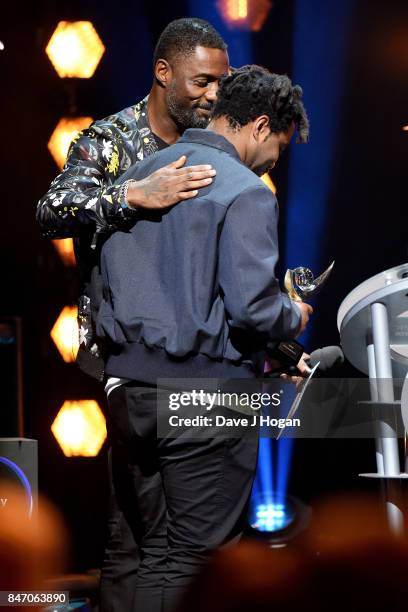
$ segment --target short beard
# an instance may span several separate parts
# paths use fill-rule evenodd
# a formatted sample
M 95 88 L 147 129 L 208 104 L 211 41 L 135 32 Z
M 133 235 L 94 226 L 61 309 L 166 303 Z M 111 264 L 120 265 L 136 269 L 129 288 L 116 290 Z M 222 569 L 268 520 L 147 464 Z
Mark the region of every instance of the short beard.
M 189 107 L 182 107 L 176 95 L 174 88 L 170 87 L 167 94 L 167 105 L 170 116 L 177 126 L 180 132 L 182 132 L 189 128 L 199 128 L 203 129 L 207 127 L 211 117 L 199 117 L 195 108 Z

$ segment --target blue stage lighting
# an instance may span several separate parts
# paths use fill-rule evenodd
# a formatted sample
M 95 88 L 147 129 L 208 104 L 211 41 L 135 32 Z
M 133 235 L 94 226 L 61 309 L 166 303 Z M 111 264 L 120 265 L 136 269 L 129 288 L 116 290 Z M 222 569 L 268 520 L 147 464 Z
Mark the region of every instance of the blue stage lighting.
M 283 504 L 260 504 L 255 509 L 255 522 L 251 524 L 251 527 L 260 531 L 273 532 L 281 529 L 287 526 L 291 522 L 293 517 L 288 513 L 287 513 Z
M 351 0 L 326 3 L 316 0 L 295 0 L 294 6 L 292 79 L 304 88 L 304 100 L 311 122 L 311 141 L 305 146 L 292 146 L 290 151 L 288 183 L 285 253 L 280 252 L 284 268 L 293 268 L 300 265 L 309 267 L 316 275 L 322 271 L 333 256 L 323 238 L 333 185 L 333 181 L 337 138 L 341 127 L 341 103 L 346 73 L 350 22 L 355 3 Z M 312 334 L 312 327 L 308 326 L 300 341 L 306 345 Z
M 277 500 L 280 503 L 286 496 L 291 466 L 292 462 L 294 439 L 292 438 L 283 438 L 277 441 L 277 466 L 276 470 L 277 474 L 276 482 Z
M 254 493 L 260 495 L 265 491 L 275 490 L 275 484 L 273 464 L 272 441 L 270 438 L 262 438 L 261 436 L 259 443 L 258 466 L 254 487 Z M 270 504 L 272 500 L 265 500 Z
M 309 523 L 311 512 L 310 508 L 295 497 L 289 496 L 277 498 L 276 492 L 270 490 L 252 495 L 248 524 L 247 535 L 265 540 L 272 546 L 280 546 L 284 545 L 306 528 Z
M 272 533 L 283 529 L 287 527 L 293 522 L 294 518 L 293 505 L 287 503 L 286 499 L 278 501 L 273 491 L 266 491 L 257 495 L 252 499 L 250 517 L 249 521 L 251 528 L 261 532 Z

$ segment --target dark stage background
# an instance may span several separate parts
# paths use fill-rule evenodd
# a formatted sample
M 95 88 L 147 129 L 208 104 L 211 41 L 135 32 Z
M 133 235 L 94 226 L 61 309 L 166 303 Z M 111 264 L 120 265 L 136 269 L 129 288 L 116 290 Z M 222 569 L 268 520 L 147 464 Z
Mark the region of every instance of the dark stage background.
M 93 78 L 75 83 L 79 114 L 101 118 L 139 100 L 148 92 L 151 81 L 151 58 L 155 39 L 169 20 L 182 16 L 208 16 L 211 5 L 215 21 L 217 12 L 213 0 L 206 2 L 205 15 L 187 2 L 160 3 L 140 0 L 115 2 L 76 2 L 46 1 L 31 3 L 18 2 L 0 9 L 0 37 L 6 48 L 0 52 L 2 137 L 1 142 L 1 232 L 2 293 L 0 315 L 21 315 L 24 329 L 25 436 L 39 438 L 40 489 L 59 506 L 72 533 L 72 570 L 99 565 L 102 548 L 107 493 L 105 472 L 106 448 L 94 459 L 66 459 L 50 432 L 51 423 L 65 398 L 95 398 L 104 406 L 104 395 L 99 385 L 71 365 L 64 364 L 48 334 L 63 305 L 75 301 L 77 285 L 75 272 L 66 270 L 51 244 L 41 239 L 34 215 L 36 203 L 58 171 L 45 145 L 59 119 L 69 110 L 66 89 L 43 51 L 59 20 L 91 19 L 107 49 Z M 324 228 L 317 240 L 323 264 L 337 260 L 332 279 L 316 306 L 308 349 L 339 342 L 335 317 L 341 301 L 354 286 L 377 272 L 407 261 L 407 186 L 408 134 L 401 129 L 408 121 L 407 79 L 408 75 L 408 3 L 403 0 L 356 0 L 351 7 L 351 21 L 344 44 L 344 83 L 336 113 L 337 131 L 331 176 L 319 176 L 319 156 L 315 160 L 316 188 L 322 178 L 328 181 Z M 324 493 L 363 487 L 356 473 L 374 469 L 374 447 L 372 441 L 329 441 L 309 440 L 296 443 L 288 491 L 307 501 Z M 275 3 L 262 31 L 251 35 L 253 60 L 277 72 L 292 74 L 295 2 L 282 0 Z M 289 150 L 273 176 L 277 185 L 281 214 L 282 252 L 286 258 L 296 246 L 300 264 L 308 265 L 308 253 L 291 242 L 287 207 Z M 320 52 L 323 57 L 327 28 L 336 28 L 331 12 L 337 4 L 336 0 L 309 2 L 309 11 L 317 11 L 309 32 L 311 48 L 322 42 Z M 319 76 L 319 63 L 309 66 L 313 75 L 313 96 L 326 103 L 331 84 Z M 313 146 L 313 126 L 319 125 L 320 115 L 309 103 L 308 82 L 302 82 L 311 121 L 311 142 Z M 308 233 L 307 210 L 303 210 L 301 231 Z M 231 33 L 231 64 L 235 65 L 234 37 Z M 351 367 L 345 366 L 343 374 L 359 375 Z M 328 100 L 326 113 L 332 112 Z

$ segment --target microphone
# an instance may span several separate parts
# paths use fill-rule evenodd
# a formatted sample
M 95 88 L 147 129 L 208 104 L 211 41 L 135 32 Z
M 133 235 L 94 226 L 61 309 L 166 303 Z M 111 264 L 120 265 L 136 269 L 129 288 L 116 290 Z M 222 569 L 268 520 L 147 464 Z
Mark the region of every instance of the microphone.
M 305 360 L 305 362 L 310 369 L 310 371 L 306 373 L 310 374 L 311 370 L 318 364 L 318 369 L 321 373 L 331 369 L 331 368 L 338 367 L 344 363 L 344 354 L 339 346 L 329 346 L 317 349 L 311 353 L 309 359 Z
M 339 346 L 329 346 L 317 349 L 311 353 L 309 357 L 305 362 L 306 366 L 305 374 L 309 376 L 316 365 L 317 365 L 317 372 L 323 373 L 335 367 L 342 365 L 344 361 L 344 354 Z M 272 371 L 266 376 L 272 378 L 278 377 L 283 373 L 291 375 L 300 375 L 299 369 L 295 366 L 284 366 L 276 370 Z
M 344 354 L 339 346 L 329 346 L 314 350 L 308 359 L 304 361 L 309 366 L 306 371 L 307 377 L 302 381 L 298 391 L 286 418 L 292 418 L 297 411 L 301 403 L 302 398 L 312 379 L 311 375 L 317 374 L 320 369 L 320 372 L 324 372 L 334 367 L 339 366 L 344 363 Z M 282 428 L 279 433 L 276 439 L 278 440 L 282 435 L 285 428 Z M 288 373 L 292 373 L 295 368 L 292 366 Z

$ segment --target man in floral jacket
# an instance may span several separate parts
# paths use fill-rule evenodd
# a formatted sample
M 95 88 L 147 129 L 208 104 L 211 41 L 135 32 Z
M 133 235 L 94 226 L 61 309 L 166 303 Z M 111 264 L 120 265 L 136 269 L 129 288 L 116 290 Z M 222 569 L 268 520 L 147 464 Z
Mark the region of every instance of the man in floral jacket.
M 149 95 L 139 103 L 95 123 L 81 132 L 72 142 L 64 169 L 51 184 L 50 188 L 38 203 L 37 216 L 44 237 L 53 238 L 74 237 L 76 257 L 80 273 L 81 293 L 78 306 L 80 345 L 77 361 L 82 370 L 98 379 L 103 381 L 103 356 L 101 348 L 96 341 L 93 324 L 100 301 L 99 253 L 105 238 L 113 231 L 126 225 L 127 221 L 135 217 L 138 208 L 162 208 L 195 196 L 199 188 L 208 185 L 215 174 L 209 166 L 186 167 L 187 160 L 183 158 L 155 173 L 139 184 L 132 183 L 124 198 L 125 186 L 113 183 L 131 166 L 160 149 L 174 143 L 188 127 L 206 127 L 216 95 L 219 78 L 228 72 L 228 56 L 225 42 L 209 23 L 199 19 L 180 19 L 169 24 L 160 37 L 154 53 L 154 82 Z
M 157 44 L 154 55 L 154 81 L 149 95 L 139 103 L 93 124 L 78 135 L 71 145 L 65 166 L 38 204 L 37 217 L 44 237 L 51 238 L 75 237 L 76 257 L 80 273 L 81 289 L 78 312 L 80 335 L 80 348 L 77 361 L 82 370 L 103 381 L 103 348 L 95 341 L 94 324 L 101 299 L 100 250 L 107 237 L 116 230 L 124 227 L 138 215 L 138 208 L 163 208 L 197 195 L 199 189 L 210 184 L 216 172 L 208 165 L 185 167 L 189 160 L 184 157 L 155 172 L 142 181 L 122 184 L 117 180 L 125 171 L 144 158 L 177 141 L 186 128 L 207 126 L 216 96 L 219 80 L 229 69 L 226 45 L 218 33 L 209 23 L 199 19 L 180 19 L 169 24 L 163 32 Z M 101 612 L 132 610 L 133 582 L 137 568 L 137 550 L 125 518 L 113 506 L 109 522 L 109 537 L 102 572 Z

